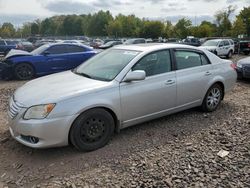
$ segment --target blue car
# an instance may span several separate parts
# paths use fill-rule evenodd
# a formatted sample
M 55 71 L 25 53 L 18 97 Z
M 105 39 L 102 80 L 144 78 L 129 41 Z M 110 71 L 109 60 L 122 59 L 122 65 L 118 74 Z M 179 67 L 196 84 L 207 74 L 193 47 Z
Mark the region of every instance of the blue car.
M 19 50 L 13 50 L 9 52 L 6 56 L 4 61 L 0 63 L 0 74 L 2 74 L 2 77 L 6 79 L 15 78 L 21 80 L 27 80 L 37 76 L 41 76 L 59 72 L 72 69 L 76 67 L 82 63 L 96 54 L 97 52 L 91 48 L 87 46 L 80 44 L 75 44 L 58 43 L 54 44 L 46 44 L 38 48 L 31 52 L 27 52 Z

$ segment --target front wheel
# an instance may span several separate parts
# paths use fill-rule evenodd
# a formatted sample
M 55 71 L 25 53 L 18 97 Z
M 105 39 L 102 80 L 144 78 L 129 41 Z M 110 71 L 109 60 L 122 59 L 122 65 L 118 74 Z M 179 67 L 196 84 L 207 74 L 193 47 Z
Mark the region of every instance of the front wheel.
M 203 101 L 202 106 L 202 110 L 206 112 L 211 112 L 216 110 L 220 103 L 222 99 L 223 95 L 222 87 L 218 84 L 214 84 L 207 92 Z
M 70 132 L 69 138 L 71 142 L 75 147 L 81 151 L 90 151 L 95 150 L 104 146 L 108 143 L 112 136 L 114 132 L 115 125 L 114 120 L 111 114 L 105 110 L 100 108 L 96 108 L 85 112 L 79 116 L 73 124 L 71 129 Z
M 232 58 L 233 52 L 230 50 L 227 56 L 228 59 Z
M 34 68 L 29 64 L 27 63 L 23 63 L 16 65 L 14 69 L 14 73 L 16 78 L 20 80 L 28 80 L 33 78 L 35 74 Z

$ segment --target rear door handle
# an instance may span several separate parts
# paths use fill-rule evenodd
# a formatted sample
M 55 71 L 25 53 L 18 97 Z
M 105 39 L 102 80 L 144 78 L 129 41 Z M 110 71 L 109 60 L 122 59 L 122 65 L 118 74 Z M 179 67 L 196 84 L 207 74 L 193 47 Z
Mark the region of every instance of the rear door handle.
M 205 74 L 205 76 L 208 76 L 212 74 L 211 72 L 207 71 Z
M 165 85 L 171 85 L 175 83 L 175 81 L 173 80 L 167 80 L 165 83 Z

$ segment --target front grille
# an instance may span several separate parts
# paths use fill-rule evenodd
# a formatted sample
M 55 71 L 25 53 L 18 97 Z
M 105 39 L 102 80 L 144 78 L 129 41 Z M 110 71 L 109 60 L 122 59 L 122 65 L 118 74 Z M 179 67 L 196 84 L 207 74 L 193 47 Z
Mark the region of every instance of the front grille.
M 23 106 L 16 101 L 15 102 L 14 97 L 11 97 L 9 104 L 9 108 L 8 113 L 11 119 L 14 119 L 18 114 Z

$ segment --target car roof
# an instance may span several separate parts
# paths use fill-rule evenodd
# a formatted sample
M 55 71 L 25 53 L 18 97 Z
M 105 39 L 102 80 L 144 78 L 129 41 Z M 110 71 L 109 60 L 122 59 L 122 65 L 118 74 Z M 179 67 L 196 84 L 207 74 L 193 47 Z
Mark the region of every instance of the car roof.
M 112 48 L 116 49 L 131 50 L 136 51 L 140 51 L 144 52 L 149 51 L 158 50 L 170 48 L 184 48 L 189 49 L 200 50 L 199 48 L 187 45 L 180 44 L 162 43 L 144 43 L 142 44 L 123 45 L 119 45 Z

